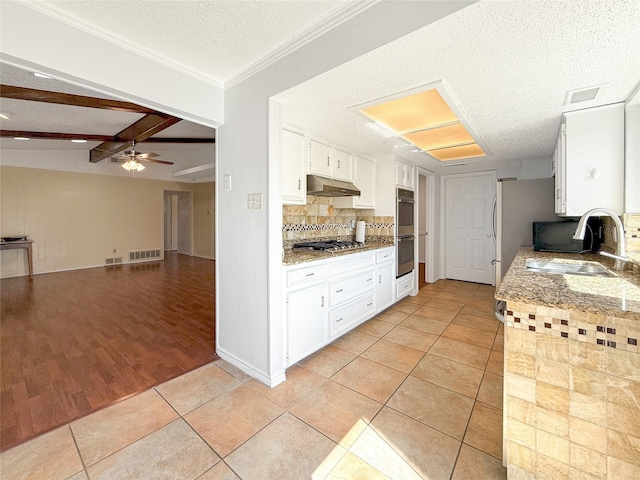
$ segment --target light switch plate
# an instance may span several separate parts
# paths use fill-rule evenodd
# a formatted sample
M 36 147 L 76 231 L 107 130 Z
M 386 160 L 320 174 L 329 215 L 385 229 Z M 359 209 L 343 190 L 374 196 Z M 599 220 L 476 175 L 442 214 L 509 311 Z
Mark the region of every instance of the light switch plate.
M 231 175 L 225 175 L 224 178 L 224 190 L 230 191 L 232 187 L 231 186 Z
M 248 209 L 250 210 L 259 211 L 263 210 L 263 194 L 261 193 L 257 193 L 255 194 L 249 194 L 248 197 Z

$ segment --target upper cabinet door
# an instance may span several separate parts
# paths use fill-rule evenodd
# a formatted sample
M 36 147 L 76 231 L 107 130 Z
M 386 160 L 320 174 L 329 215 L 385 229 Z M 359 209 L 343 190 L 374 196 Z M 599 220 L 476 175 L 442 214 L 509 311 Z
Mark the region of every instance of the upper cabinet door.
M 580 216 L 590 209 L 599 207 L 610 209 L 620 216 L 623 212 L 624 196 L 624 103 L 619 103 L 564 113 L 564 130 L 561 129 L 556 170 L 557 189 L 556 196 L 560 195 L 561 205 L 559 215 Z
M 311 140 L 310 144 L 309 169 L 310 173 L 332 178 L 333 174 L 333 167 L 331 155 L 331 147 Z
M 353 163 L 354 177 L 353 182 L 360 191 L 362 195 L 353 197 L 336 197 L 333 201 L 334 206 L 338 208 L 348 208 L 371 209 L 375 208 L 376 169 L 376 165 L 374 161 L 353 155 Z
M 353 178 L 352 155 L 337 149 L 334 149 L 334 159 L 333 157 L 334 165 L 334 178 L 341 180 L 352 182 Z
M 282 130 L 281 156 L 282 200 L 282 204 L 306 204 L 306 176 L 305 171 L 306 161 L 306 144 L 304 136 L 286 130 Z
M 395 172 L 396 184 L 397 186 L 409 189 L 414 191 L 414 165 L 398 160 L 396 160 L 396 168 Z

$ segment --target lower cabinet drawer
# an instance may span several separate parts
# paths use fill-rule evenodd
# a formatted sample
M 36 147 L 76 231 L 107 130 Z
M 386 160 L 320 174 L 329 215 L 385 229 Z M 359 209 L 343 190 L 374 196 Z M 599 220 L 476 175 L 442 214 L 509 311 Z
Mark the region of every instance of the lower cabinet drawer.
M 358 274 L 336 281 L 329 281 L 329 303 L 331 307 L 335 306 L 341 303 L 357 296 L 369 289 L 373 289 L 375 286 L 374 277 L 375 279 L 375 273 L 373 269 L 361 272 Z
M 329 312 L 329 332 L 331 338 L 348 329 L 366 317 L 371 316 L 375 313 L 375 294 L 371 292 L 343 306 L 334 309 Z
M 400 280 L 398 282 L 396 285 L 396 301 L 410 294 L 413 290 L 413 274 L 408 274 Z

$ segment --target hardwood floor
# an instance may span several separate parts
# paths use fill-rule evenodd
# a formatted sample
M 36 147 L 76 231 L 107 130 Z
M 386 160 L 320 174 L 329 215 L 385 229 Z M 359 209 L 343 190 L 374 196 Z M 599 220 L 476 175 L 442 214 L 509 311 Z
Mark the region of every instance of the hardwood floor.
M 0 358 L 0 446 L 3 450 L 210 362 L 215 359 L 214 316 L 214 261 L 166 252 L 164 261 L 36 275 L 32 281 L 25 277 L 0 280 L 1 298 Z
M 427 282 L 425 280 L 425 263 L 420 262 L 419 265 L 419 275 L 418 273 L 419 281 L 419 289 L 420 289 L 427 285 Z

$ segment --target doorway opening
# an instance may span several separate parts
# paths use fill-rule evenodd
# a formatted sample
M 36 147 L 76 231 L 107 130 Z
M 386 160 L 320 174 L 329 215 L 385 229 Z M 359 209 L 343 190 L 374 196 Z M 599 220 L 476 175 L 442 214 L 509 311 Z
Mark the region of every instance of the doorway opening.
M 431 172 L 422 168 L 418 167 L 417 200 L 417 216 L 418 240 L 417 244 L 418 254 L 418 288 L 420 289 L 428 283 L 433 283 L 439 278 L 437 265 L 435 260 L 436 256 L 435 252 L 437 239 L 434 234 L 435 230 L 436 204 L 435 179 L 435 175 Z
M 192 207 L 192 198 L 190 192 L 172 191 L 164 191 L 164 250 L 168 252 L 174 252 L 191 256 L 192 254 L 192 217 L 191 213 Z

